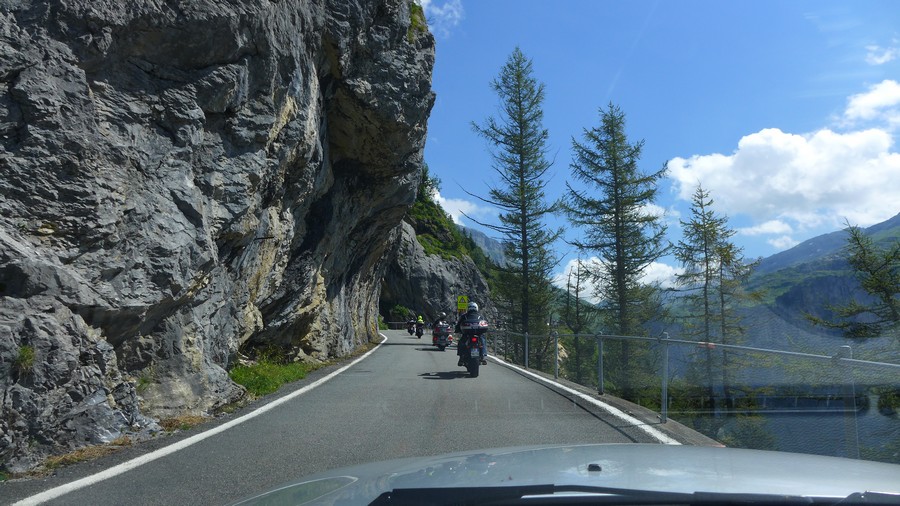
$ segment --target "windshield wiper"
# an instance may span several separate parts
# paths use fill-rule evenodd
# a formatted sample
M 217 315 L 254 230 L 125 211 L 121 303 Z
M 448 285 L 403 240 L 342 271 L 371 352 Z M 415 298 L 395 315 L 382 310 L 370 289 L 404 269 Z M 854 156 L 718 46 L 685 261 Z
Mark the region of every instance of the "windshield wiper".
M 702 492 L 686 493 L 641 490 L 581 485 L 545 485 L 490 487 L 401 488 L 382 493 L 369 506 L 388 505 L 481 505 L 546 504 L 612 504 L 635 505 L 658 504 L 702 504 L 793 505 L 797 504 L 836 505 L 870 504 L 891 505 L 900 505 L 900 495 L 875 493 L 856 493 L 844 498 L 767 494 Z
M 526 500 L 531 504 L 540 504 L 544 498 L 549 502 L 564 500 L 576 502 L 580 499 L 589 499 L 590 503 L 642 504 L 655 503 L 688 503 L 695 494 L 636 490 L 607 487 L 598 487 L 578 485 L 547 485 L 508 486 L 502 487 L 461 487 L 396 489 L 383 493 L 372 502 L 369 506 L 390 505 L 487 505 L 518 504 Z M 553 496 L 564 493 L 587 494 L 583 496 L 571 495 Z

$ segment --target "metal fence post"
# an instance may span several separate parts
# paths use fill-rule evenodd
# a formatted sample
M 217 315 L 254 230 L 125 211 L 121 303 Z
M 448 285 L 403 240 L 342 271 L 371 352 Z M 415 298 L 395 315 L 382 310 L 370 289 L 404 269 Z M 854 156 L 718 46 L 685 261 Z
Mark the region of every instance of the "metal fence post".
M 524 334 L 525 345 L 524 348 L 524 368 L 527 369 L 529 368 L 529 338 L 527 330 Z
M 603 395 L 604 393 L 603 368 L 603 345 L 602 332 L 595 335 L 598 345 L 597 373 L 598 377 L 598 394 Z
M 849 366 L 840 368 L 848 373 L 844 376 L 850 380 L 844 382 L 843 387 L 844 418 L 847 458 L 860 459 L 859 450 L 857 416 L 856 394 L 855 389 L 855 377 L 853 366 Z M 841 358 L 852 359 L 853 355 L 851 346 L 847 345 L 842 345 L 838 353 L 834 358 L 839 362 Z
M 661 403 L 661 422 L 665 423 L 667 420 L 668 396 L 668 358 L 669 346 L 668 342 L 669 336 L 667 332 L 663 332 L 661 342 L 663 348 L 662 353 L 662 380 Z
M 554 330 L 553 334 L 555 346 L 555 361 L 554 378 L 557 379 L 559 378 L 559 345 L 558 332 Z

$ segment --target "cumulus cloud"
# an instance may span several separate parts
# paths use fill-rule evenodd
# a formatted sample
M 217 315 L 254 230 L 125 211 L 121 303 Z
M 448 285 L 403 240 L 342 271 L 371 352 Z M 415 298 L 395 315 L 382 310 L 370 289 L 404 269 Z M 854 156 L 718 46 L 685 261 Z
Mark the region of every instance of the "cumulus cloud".
M 900 83 L 893 80 L 886 80 L 870 87 L 868 91 L 850 97 L 844 115 L 846 122 L 852 126 L 861 122 L 881 123 L 892 129 L 900 126 Z
M 761 224 L 750 227 L 745 227 L 737 229 L 738 234 L 752 236 L 778 234 L 788 234 L 793 232 L 792 227 L 788 224 L 781 220 L 770 220 Z
M 654 262 L 645 269 L 641 278 L 641 282 L 647 284 L 658 284 L 663 288 L 670 288 L 675 286 L 675 276 L 684 270 L 681 268 L 677 268 L 661 262 Z M 574 284 L 574 272 L 577 266 L 577 259 L 571 259 L 565 266 L 562 272 L 556 275 L 553 280 L 554 285 L 564 290 L 566 289 L 570 273 L 572 273 Z M 597 297 L 598 287 L 595 280 L 588 280 L 581 290 L 581 297 L 595 305 L 601 300 Z M 589 269 L 599 269 L 602 265 L 602 260 L 595 256 L 582 260 L 583 264 L 588 264 Z
M 486 221 L 497 216 L 497 212 L 494 208 L 477 204 L 473 202 L 461 199 L 444 198 L 439 192 L 435 192 L 435 199 L 439 204 L 451 217 L 455 224 L 462 224 L 463 214 L 467 215 L 473 218 Z
M 427 20 L 433 32 L 444 37 L 449 36 L 451 29 L 458 25 L 464 17 L 464 11 L 461 0 L 446 0 L 442 2 L 438 2 L 434 0 L 419 0 L 420 5 L 422 6 Z
M 781 237 L 773 238 L 766 241 L 774 247 L 779 250 L 785 250 L 797 245 L 799 242 L 789 236 L 779 236 Z
M 826 129 L 807 134 L 792 134 L 772 127 L 743 137 L 732 154 L 695 155 L 689 158 L 675 158 L 668 163 L 679 199 L 689 202 L 698 182 L 710 191 L 717 203 L 731 215 L 742 214 L 761 224 L 742 230 L 747 234 L 776 234 L 782 237 L 772 240 L 781 246 L 791 244 L 790 234 L 825 225 L 840 227 L 846 219 L 855 224 L 866 226 L 888 219 L 898 212 L 898 196 L 900 192 L 900 154 L 892 150 L 893 139 L 889 132 L 881 129 L 871 129 L 841 133 Z
M 899 41 L 893 40 L 894 46 L 885 48 L 878 45 L 872 45 L 866 46 L 867 54 L 865 58 L 866 63 L 873 65 L 881 65 L 889 62 L 895 59 L 900 53 L 900 48 L 896 47 Z

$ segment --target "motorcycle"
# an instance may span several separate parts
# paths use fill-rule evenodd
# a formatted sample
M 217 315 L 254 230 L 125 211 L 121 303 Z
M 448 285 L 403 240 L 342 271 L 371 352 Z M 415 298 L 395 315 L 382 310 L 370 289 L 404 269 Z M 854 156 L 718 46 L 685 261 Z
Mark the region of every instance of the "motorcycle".
M 474 320 L 470 321 L 465 321 L 460 323 L 460 330 L 464 333 L 457 346 L 464 346 L 462 354 L 463 363 L 472 378 L 478 377 L 480 365 L 483 359 L 482 350 L 483 335 L 488 329 L 488 323 L 484 320 Z
M 409 334 L 409 335 L 413 335 L 415 331 L 415 321 L 411 320 L 407 322 L 407 330 Z
M 416 322 L 415 327 L 415 334 L 420 340 L 424 332 L 424 323 Z
M 435 324 L 432 334 L 432 342 L 440 351 L 444 351 L 446 347 L 452 345 L 453 341 L 452 330 L 452 326 L 448 323 L 442 321 Z

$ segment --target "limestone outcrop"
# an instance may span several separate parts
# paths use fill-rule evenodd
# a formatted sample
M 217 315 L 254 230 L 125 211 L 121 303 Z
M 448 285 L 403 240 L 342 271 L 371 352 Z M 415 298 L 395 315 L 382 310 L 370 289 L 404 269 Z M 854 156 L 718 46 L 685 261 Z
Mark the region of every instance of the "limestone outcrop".
M 0 9 L 0 398 L 0 461 L 12 472 L 29 468 L 46 455 L 154 428 L 153 418 L 211 411 L 243 394 L 226 375 L 241 347 L 269 342 L 293 348 L 300 359 L 317 360 L 343 355 L 375 336 L 380 286 L 401 222 L 418 183 L 427 120 L 434 98 L 430 85 L 435 43 L 410 0 L 321 0 L 148 2 L 126 3 L 109 0 L 4 0 Z

